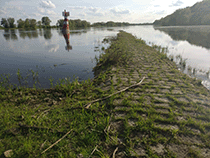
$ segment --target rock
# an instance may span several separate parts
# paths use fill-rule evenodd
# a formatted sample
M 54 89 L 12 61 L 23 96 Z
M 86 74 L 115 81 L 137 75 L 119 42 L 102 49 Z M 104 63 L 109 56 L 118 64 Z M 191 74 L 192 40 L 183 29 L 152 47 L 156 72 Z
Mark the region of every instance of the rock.
M 84 158 L 84 157 L 81 153 L 77 155 L 77 158 Z
M 11 150 L 8 150 L 4 152 L 4 156 L 7 158 L 10 157 L 12 157 L 13 153 L 14 152 L 10 149 Z

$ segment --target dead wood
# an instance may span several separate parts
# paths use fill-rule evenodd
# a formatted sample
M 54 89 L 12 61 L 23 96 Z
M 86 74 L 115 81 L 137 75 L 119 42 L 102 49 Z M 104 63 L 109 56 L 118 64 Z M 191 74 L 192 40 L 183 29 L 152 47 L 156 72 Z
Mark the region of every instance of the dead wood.
M 109 95 L 109 96 L 102 98 L 97 99 L 90 102 L 84 106 L 84 107 L 88 109 L 91 105 L 92 104 L 96 102 L 104 100 L 109 98 L 114 95 L 118 94 L 127 90 L 131 88 L 139 86 L 143 81 L 145 78 L 144 76 L 143 79 L 138 83 L 125 88 L 121 90 Z

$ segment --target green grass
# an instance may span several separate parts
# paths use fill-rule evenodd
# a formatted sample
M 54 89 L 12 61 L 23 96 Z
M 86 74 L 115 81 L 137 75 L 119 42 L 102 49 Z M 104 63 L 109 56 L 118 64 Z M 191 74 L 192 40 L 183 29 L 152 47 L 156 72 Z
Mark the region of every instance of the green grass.
M 54 85 L 53 78 L 48 79 L 52 87 L 48 89 L 43 89 L 38 87 L 38 73 L 31 71 L 29 77 L 23 77 L 20 70 L 17 71 L 17 77 L 20 85 L 10 85 L 10 76 L 5 74 L 1 76 L 0 83 L 0 155 L 9 150 L 12 149 L 14 157 L 78 157 L 82 155 L 84 157 L 113 157 L 114 151 L 123 157 L 139 157 L 137 149 L 141 148 L 145 153 L 144 157 L 176 157 L 175 153 L 169 150 L 170 145 L 174 144 L 187 146 L 188 148 L 185 154 L 189 157 L 202 157 L 200 150 L 193 150 L 191 146 L 206 148 L 210 147 L 209 141 L 210 137 L 208 130 L 210 129 L 209 118 L 210 111 L 207 104 L 200 102 L 195 103 L 191 101 L 192 97 L 188 93 L 192 94 L 209 96 L 209 92 L 202 87 L 200 81 L 191 79 L 187 76 L 180 73 L 173 66 L 168 70 L 172 75 L 166 73 L 165 69 L 155 67 L 165 67 L 166 60 L 164 54 L 167 50 L 160 47 L 155 47 L 158 51 L 146 45 L 144 41 L 124 32 L 120 32 L 115 38 L 112 38 L 110 47 L 98 58 L 98 62 L 93 71 L 97 71 L 97 78 L 80 82 L 76 79 L 73 81 L 61 79 Z M 136 49 L 145 49 L 145 53 L 141 55 L 146 57 L 148 62 L 151 63 L 149 57 L 157 57 L 156 61 L 160 64 L 145 68 L 142 63 L 141 69 L 136 66 L 135 68 L 131 67 L 133 63 L 132 58 L 135 54 Z M 146 74 L 146 78 L 141 85 L 136 87 L 112 96 L 107 99 L 90 103 L 91 101 L 109 96 L 117 91 L 116 87 L 122 89 L 121 85 L 127 87 L 131 85 L 132 81 L 139 81 L 144 75 L 142 74 Z M 196 144 L 193 142 L 182 142 L 182 140 L 178 139 L 180 135 L 185 135 L 193 138 L 195 135 L 204 144 Z M 34 82 L 34 88 L 27 88 L 25 81 L 31 77 Z M 152 148 L 161 144 L 164 148 L 162 153 L 155 152 Z M 172 92 L 179 88 L 187 92 L 183 95 L 178 94 L 174 95 Z M 189 100 L 189 102 L 181 101 L 180 96 Z M 135 69 L 140 78 L 134 78 Z M 165 88 L 170 91 L 168 94 L 161 91 Z M 107 83 L 109 83 L 107 91 L 103 89 Z M 181 79 L 171 84 L 168 83 L 176 79 Z M 111 72 L 113 67 L 117 67 L 116 71 Z M 114 104 L 116 100 L 120 100 L 118 105 Z M 60 139 L 51 149 L 49 147 Z M 122 78 L 127 78 L 127 82 L 123 82 Z M 173 62 L 167 59 L 167 62 Z M 157 80 L 162 81 L 164 78 L 164 83 Z M 192 82 L 195 87 L 191 86 Z M 146 72 L 141 71 L 146 69 Z

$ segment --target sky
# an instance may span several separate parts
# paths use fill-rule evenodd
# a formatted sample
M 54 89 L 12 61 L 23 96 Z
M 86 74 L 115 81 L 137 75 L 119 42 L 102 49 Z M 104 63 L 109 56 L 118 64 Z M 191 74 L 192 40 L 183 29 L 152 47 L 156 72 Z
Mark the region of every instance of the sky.
M 111 21 L 118 22 L 141 23 L 145 23 L 147 22 L 151 23 L 161 18 L 173 13 L 175 10 L 192 6 L 196 3 L 203 0 L 32 0 L 0 0 L 0 19 L 4 18 L 13 17 L 16 21 L 21 18 L 23 21 L 27 18 L 39 20 L 44 16 L 48 16 L 52 22 L 51 21 L 51 25 L 55 25 L 58 19 L 63 19 L 62 15 L 62 11 L 65 9 L 71 13 L 69 19 L 78 19 L 85 20 L 91 23 L 98 22 L 104 22 Z

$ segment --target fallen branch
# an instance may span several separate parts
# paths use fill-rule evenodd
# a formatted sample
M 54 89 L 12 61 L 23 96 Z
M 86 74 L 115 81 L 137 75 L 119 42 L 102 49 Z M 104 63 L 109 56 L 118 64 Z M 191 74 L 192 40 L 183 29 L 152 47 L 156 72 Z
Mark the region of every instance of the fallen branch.
M 37 120 L 45 113 L 50 111 L 52 109 L 48 109 L 44 111 L 37 117 Z
M 96 146 L 89 156 L 88 158 L 90 158 L 97 149 L 98 145 L 96 145 Z
M 118 149 L 118 147 L 114 150 L 113 154 L 113 158 L 115 158 L 115 155 Z
M 58 143 L 68 135 L 72 130 L 72 129 L 68 132 L 61 138 L 49 147 L 42 152 L 41 154 L 45 153 L 46 151 L 50 149 L 55 145 Z
M 143 79 L 138 83 L 125 88 L 121 90 L 109 95 L 109 96 L 102 98 L 94 100 L 90 102 L 83 107 L 88 108 L 92 105 L 90 104 L 92 104 L 99 101 L 107 99 L 114 95 L 125 91 L 131 88 L 138 86 L 142 83 L 145 78 L 144 76 Z

